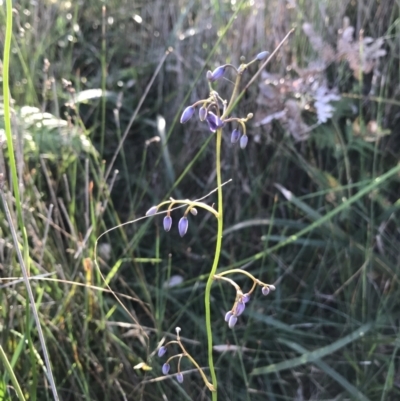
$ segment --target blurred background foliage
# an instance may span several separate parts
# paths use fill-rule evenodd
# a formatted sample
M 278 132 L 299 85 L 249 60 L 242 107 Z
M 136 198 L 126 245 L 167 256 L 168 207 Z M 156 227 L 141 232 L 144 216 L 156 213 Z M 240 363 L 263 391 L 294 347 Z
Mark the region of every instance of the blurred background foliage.
M 144 215 L 150 207 L 170 197 L 197 199 L 215 189 L 213 136 L 196 118 L 183 126 L 177 123 L 182 108 L 208 95 L 205 72 L 227 62 L 238 66 L 242 55 L 249 61 L 262 50 L 272 51 L 292 27 L 297 28 L 263 73 L 248 90 L 234 112 L 239 116 L 255 115 L 248 128 L 249 144 L 244 151 L 229 142 L 231 127 L 225 127 L 222 162 L 224 180 L 233 180 L 224 187 L 225 229 L 220 269 L 239 265 L 261 279 L 276 285 L 277 290 L 266 298 L 256 295 L 234 332 L 221 323 L 234 298 L 234 290 L 217 282 L 212 292 L 216 363 L 220 400 L 396 400 L 400 398 L 399 171 L 383 181 L 378 178 L 397 166 L 400 153 L 400 100 L 399 83 L 400 25 L 398 0 L 317 1 L 311 0 L 199 0 L 22 1 L 15 1 L 11 67 L 12 118 L 25 222 L 29 237 L 32 281 L 61 400 L 207 400 L 210 396 L 197 373 L 186 363 L 183 386 L 160 375 L 162 362 L 153 353 L 162 337 L 170 338 L 179 324 L 187 347 L 202 367 L 206 365 L 203 289 L 213 256 L 216 227 L 212 217 L 202 212 L 190 219 L 188 234 L 181 240 L 174 225 L 170 234 L 163 231 L 160 216 L 116 229 L 101 238 L 98 255 L 102 273 L 136 320 L 130 318 L 106 288 L 93 263 L 95 239 L 107 229 Z M 34 327 L 26 325 L 25 293 L 9 230 L 2 214 L 0 226 L 0 340 L 28 399 L 51 400 L 40 352 L 32 354 L 24 344 L 28 331 L 39 348 Z M 6 374 L 0 375 L 0 393 L 6 399 L 17 399 Z M 221 96 L 229 96 L 232 85 L 231 75 L 216 85 Z M 4 42 L 5 6 L 0 0 L 0 42 Z M 2 138 L 1 170 L 8 178 L 7 151 Z M 258 69 L 254 64 L 244 78 L 244 85 Z M 245 291 L 251 284 L 239 276 L 238 280 Z M 217 200 L 214 193 L 206 200 L 210 205 Z M 181 216 L 179 210 L 172 215 L 175 224 Z M 4 136 L 3 117 L 0 132 Z

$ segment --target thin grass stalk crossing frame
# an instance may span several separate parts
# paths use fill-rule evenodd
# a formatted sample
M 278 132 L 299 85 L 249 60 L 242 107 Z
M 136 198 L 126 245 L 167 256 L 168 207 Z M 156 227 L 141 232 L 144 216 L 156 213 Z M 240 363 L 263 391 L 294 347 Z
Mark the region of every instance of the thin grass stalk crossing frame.
M 46 346 L 43 332 L 41 326 L 39 316 L 36 307 L 35 300 L 32 289 L 29 282 L 29 246 L 27 234 L 23 219 L 22 204 L 19 192 L 17 170 L 14 152 L 11 124 L 9 77 L 10 54 L 11 46 L 13 17 L 12 0 L 6 0 L 6 31 L 4 44 L 3 63 L 3 92 L 4 112 L 5 130 L 9 159 L 9 165 L 11 172 L 11 177 L 19 228 L 22 234 L 23 246 L 23 254 L 22 254 L 7 202 L 4 195 L 3 188 L 4 181 L 0 182 L 0 193 L 3 203 L 5 212 L 13 239 L 14 244 L 27 291 L 31 308 L 37 328 L 46 366 L 46 373 L 53 395 L 55 401 L 59 400 L 58 395 Z M 27 329 L 29 329 L 29 315 L 27 315 Z M 29 334 L 27 340 L 31 342 Z M 2 181 L 6 177 L 0 177 Z

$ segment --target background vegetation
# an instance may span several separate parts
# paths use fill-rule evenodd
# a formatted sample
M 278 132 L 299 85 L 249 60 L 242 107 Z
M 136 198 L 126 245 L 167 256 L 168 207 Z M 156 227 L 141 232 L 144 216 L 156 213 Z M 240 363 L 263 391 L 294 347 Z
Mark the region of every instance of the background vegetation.
M 238 106 L 238 114 L 255 113 L 254 123 L 249 129 L 250 143 L 244 151 L 230 144 L 230 127 L 226 128 L 222 157 L 224 180 L 233 179 L 224 189 L 225 231 L 220 269 L 241 266 L 264 281 L 276 284 L 277 290 L 266 298 L 258 294 L 233 332 L 222 322 L 224 313 L 230 308 L 234 294 L 229 286 L 217 282 L 212 292 L 216 363 L 220 400 L 396 400 L 400 398 L 399 175 L 400 138 L 399 1 L 221 0 L 75 1 L 14 1 L 11 61 L 12 127 L 24 221 L 28 236 L 31 285 L 33 289 L 60 400 L 206 400 L 210 397 L 198 374 L 185 364 L 184 385 L 161 375 L 161 362 L 154 353 L 161 338 L 172 336 L 178 324 L 187 347 L 201 365 L 206 366 L 203 290 L 214 252 L 215 223 L 205 212 L 190 218 L 189 232 L 182 240 L 175 229 L 165 234 L 160 217 L 121 227 L 101 237 L 98 250 L 99 265 L 105 278 L 135 319 L 128 315 L 108 290 L 93 263 L 96 237 L 115 225 L 143 216 L 147 209 L 169 197 L 195 199 L 215 189 L 213 138 L 203 124 L 193 120 L 185 126 L 176 123 L 183 107 L 206 96 L 205 71 L 227 62 L 237 65 L 242 54 L 249 60 L 262 50 L 272 51 L 294 25 L 297 29 L 268 68 L 269 73 L 252 85 Z M 35 323 L 31 320 L 20 266 L 2 204 L 0 226 L 0 344 L 26 399 L 52 400 Z M 315 88 L 306 85 L 310 76 L 340 94 L 330 120 L 318 124 Z M 3 195 L 17 224 L 9 177 L 9 154 L 2 138 L 0 169 L 6 178 Z M 337 49 L 344 25 L 353 26 L 356 61 Z M 5 369 L 0 376 L 0 399 L 18 399 Z M 258 124 L 280 105 L 293 113 L 266 125 Z M 370 57 L 370 71 L 364 64 L 369 37 L 382 40 Z M 6 6 L 0 1 L 0 40 L 4 43 Z M 334 50 L 333 60 L 325 60 L 317 41 Z M 221 94 L 233 84 L 228 78 L 218 85 Z M 314 31 L 307 35 L 303 23 L 310 23 Z M 215 193 L 208 198 L 209 205 L 216 201 Z M 22 232 L 17 232 L 22 247 Z M 4 136 L 2 117 L 0 135 Z

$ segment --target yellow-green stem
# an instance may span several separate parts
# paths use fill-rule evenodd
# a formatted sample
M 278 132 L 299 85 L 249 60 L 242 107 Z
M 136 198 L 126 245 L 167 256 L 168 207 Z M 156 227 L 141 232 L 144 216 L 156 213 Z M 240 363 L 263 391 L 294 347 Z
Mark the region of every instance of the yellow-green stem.
M 210 294 L 213 281 L 213 276 L 215 275 L 218 265 L 222 243 L 223 221 L 223 206 L 222 189 L 221 166 L 221 153 L 222 129 L 218 129 L 216 133 L 216 165 L 218 204 L 217 211 L 218 209 L 218 215 L 217 222 L 218 220 L 217 234 L 216 247 L 214 259 L 210 274 L 207 281 L 205 292 L 205 304 L 206 326 L 208 345 L 208 361 L 213 387 L 214 385 L 215 390 L 212 394 L 212 400 L 217 401 L 217 380 L 214 366 L 213 355 L 213 340 L 211 324 L 211 313 Z

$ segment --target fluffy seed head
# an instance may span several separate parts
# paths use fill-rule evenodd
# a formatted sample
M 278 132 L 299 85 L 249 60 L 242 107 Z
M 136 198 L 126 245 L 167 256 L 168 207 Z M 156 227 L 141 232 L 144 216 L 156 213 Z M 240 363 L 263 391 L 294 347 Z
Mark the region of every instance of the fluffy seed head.
M 166 232 L 170 231 L 172 224 L 172 218 L 168 215 L 166 215 L 163 220 L 163 223 L 164 229 Z
M 239 129 L 235 129 L 232 131 L 231 138 L 231 143 L 235 143 L 239 140 L 241 133 Z
M 243 149 L 245 149 L 248 143 L 248 139 L 247 135 L 243 135 L 240 139 L 240 147 Z
M 188 106 L 183 112 L 180 121 L 182 124 L 185 123 L 194 115 L 195 109 L 193 106 Z
M 188 228 L 188 221 L 187 217 L 183 216 L 179 221 L 178 226 L 179 233 L 182 238 L 186 233 Z

